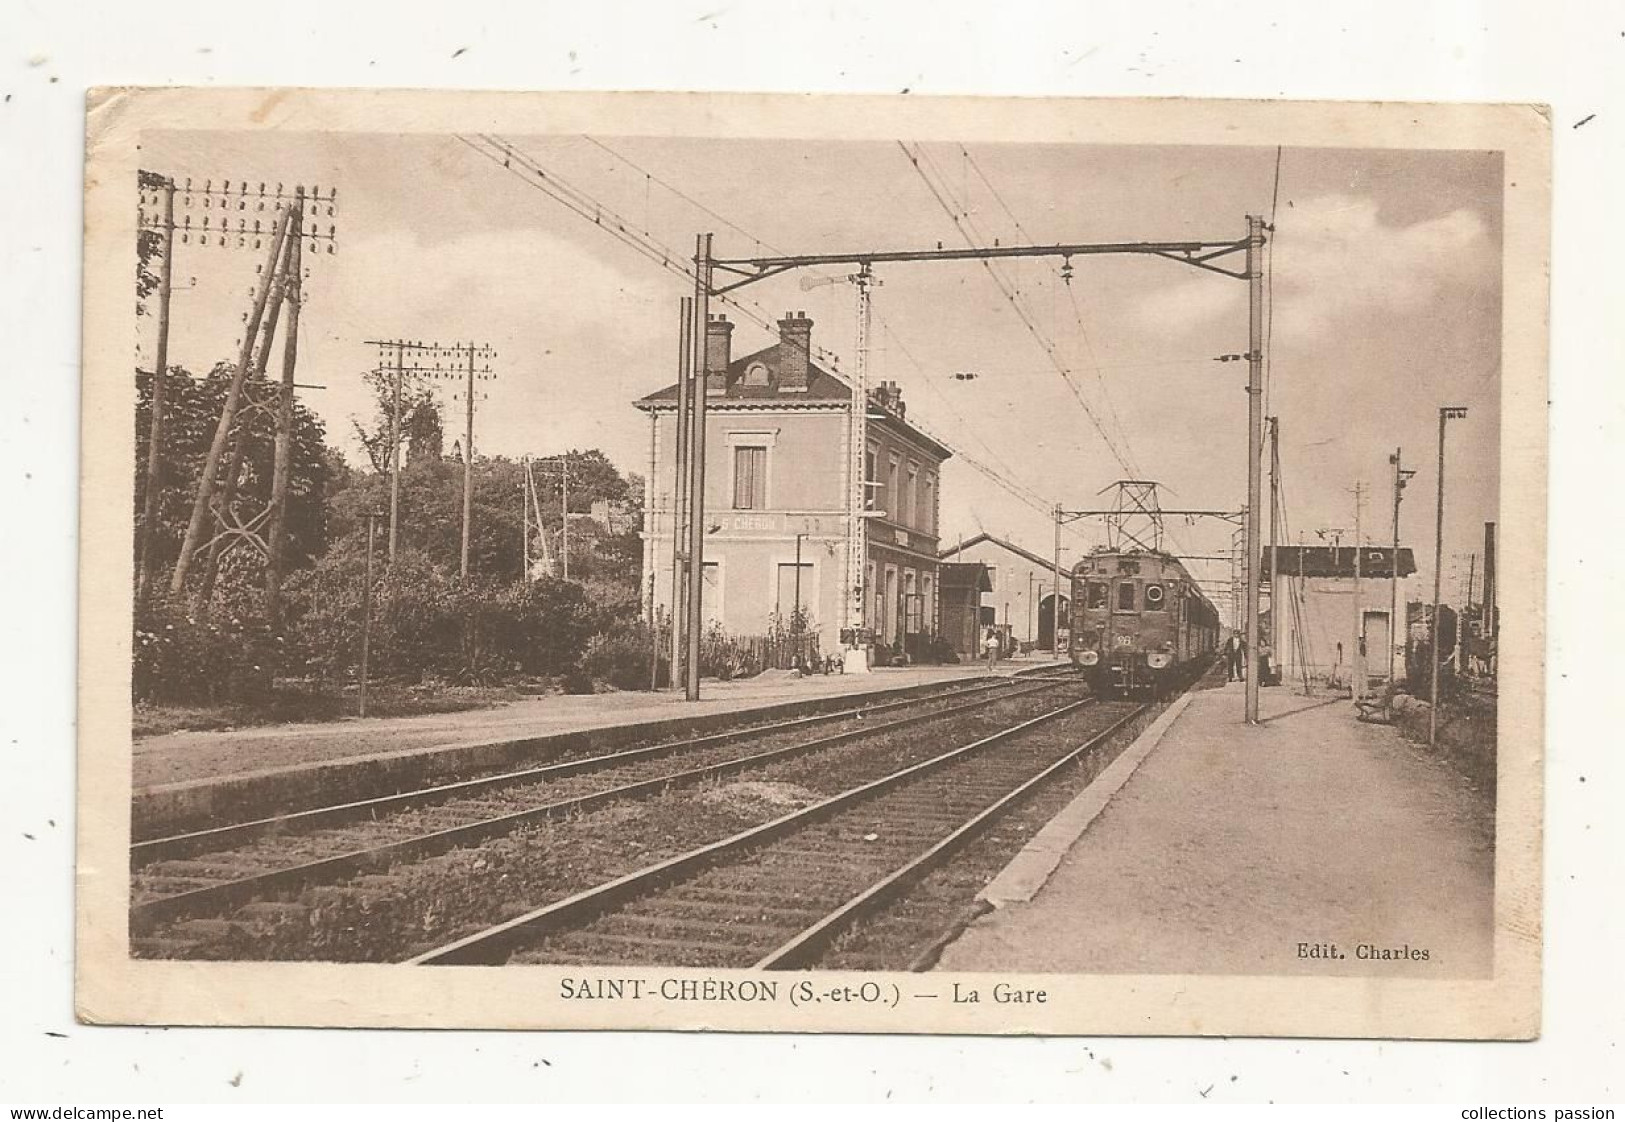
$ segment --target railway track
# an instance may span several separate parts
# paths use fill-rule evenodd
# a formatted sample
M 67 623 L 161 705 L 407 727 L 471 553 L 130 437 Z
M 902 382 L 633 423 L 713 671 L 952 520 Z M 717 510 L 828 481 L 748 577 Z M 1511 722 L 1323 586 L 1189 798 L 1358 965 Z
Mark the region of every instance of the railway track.
M 847 708 L 795 718 L 743 725 L 700 736 L 633 745 L 608 752 L 566 751 L 542 764 L 441 782 L 399 792 L 307 808 L 180 833 L 136 840 L 130 847 L 132 869 L 154 861 L 221 849 L 269 834 L 333 824 L 526 783 L 717 746 L 786 731 L 796 731 L 957 697 L 1011 688 L 1021 683 L 1061 679 L 1073 676 L 1068 668 L 1054 668 L 994 680 L 971 679 L 934 693 L 889 701 L 861 703 Z
M 478 843 L 532 825 L 828 751 L 937 720 L 975 712 L 1072 684 L 1070 677 L 1035 677 L 986 683 L 924 698 L 912 698 L 590 757 L 164 839 L 132 845 L 131 933 L 144 936 L 163 923 L 265 900 Z M 807 730 L 832 725 L 838 730 L 807 738 Z M 674 768 L 668 758 L 679 755 L 681 766 Z
M 628 964 L 775 969 L 809 967 L 857 923 L 886 905 L 1063 769 L 1095 751 L 1148 707 L 1084 698 L 1066 703 L 1007 728 L 935 755 L 786 815 L 654 864 L 416 956 L 408 961 L 422 965 L 497 964 L 506 962 Z

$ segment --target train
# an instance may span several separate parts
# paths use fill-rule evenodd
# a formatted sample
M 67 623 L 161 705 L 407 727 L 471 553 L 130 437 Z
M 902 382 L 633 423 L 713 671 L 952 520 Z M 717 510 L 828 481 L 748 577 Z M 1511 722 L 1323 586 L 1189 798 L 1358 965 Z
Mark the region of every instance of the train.
M 1162 696 L 1175 686 L 1192 680 L 1217 652 L 1222 637 L 1219 612 L 1177 557 L 1159 551 L 1098 549 L 1080 560 L 1072 571 L 1070 659 L 1098 694 L 1121 696 Z

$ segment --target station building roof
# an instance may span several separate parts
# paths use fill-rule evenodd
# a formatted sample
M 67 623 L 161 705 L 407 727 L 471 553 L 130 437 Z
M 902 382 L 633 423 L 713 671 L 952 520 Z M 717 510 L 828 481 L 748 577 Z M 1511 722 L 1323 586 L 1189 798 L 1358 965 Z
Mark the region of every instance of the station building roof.
M 1282 575 L 1340 579 L 1353 579 L 1356 574 L 1354 546 L 1279 546 L 1275 551 L 1277 571 Z M 1393 574 L 1393 547 L 1364 546 L 1359 549 L 1359 575 L 1364 578 L 1389 579 Z M 1416 572 L 1413 550 L 1401 547 L 1398 551 L 1398 577 L 1405 578 Z M 1266 575 L 1268 571 L 1269 551 L 1267 546 L 1264 555 Z

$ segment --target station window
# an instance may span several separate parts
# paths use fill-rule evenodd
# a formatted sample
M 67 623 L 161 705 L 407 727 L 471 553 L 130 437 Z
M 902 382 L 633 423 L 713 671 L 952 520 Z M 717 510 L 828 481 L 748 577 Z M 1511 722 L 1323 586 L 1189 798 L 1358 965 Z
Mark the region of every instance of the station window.
M 1122 612 L 1132 612 L 1136 610 L 1136 586 L 1134 582 L 1120 582 L 1117 587 L 1116 610 Z
M 1086 609 L 1095 610 L 1103 609 L 1107 607 L 1108 586 L 1102 582 L 1091 581 L 1087 583 L 1086 588 L 1085 605 Z
M 864 509 L 870 511 L 878 509 L 877 505 L 878 491 L 880 483 L 877 466 L 877 451 L 875 445 L 869 444 L 866 449 L 864 475 L 866 485 L 864 500 Z
M 767 472 L 767 448 L 762 446 L 749 446 L 742 445 L 734 447 L 734 469 L 733 510 L 757 510 L 766 508 Z

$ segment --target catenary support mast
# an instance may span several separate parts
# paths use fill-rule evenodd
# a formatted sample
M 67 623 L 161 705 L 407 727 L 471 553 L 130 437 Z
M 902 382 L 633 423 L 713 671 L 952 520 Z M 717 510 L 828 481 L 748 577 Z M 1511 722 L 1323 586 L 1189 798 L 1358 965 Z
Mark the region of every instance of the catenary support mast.
M 700 653 L 704 614 L 703 591 L 704 578 L 706 409 L 709 300 L 712 293 L 712 234 L 699 235 L 695 260 L 695 292 L 693 314 L 691 371 L 693 386 L 691 409 L 692 431 L 690 441 L 691 471 L 688 554 L 687 654 L 685 696 L 688 701 L 698 701 L 700 694 Z

